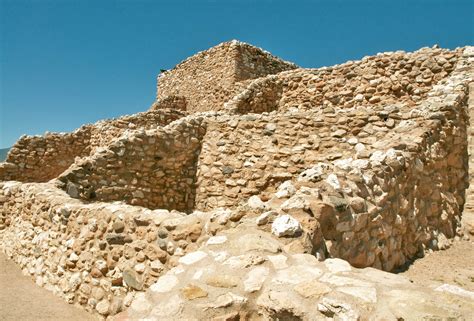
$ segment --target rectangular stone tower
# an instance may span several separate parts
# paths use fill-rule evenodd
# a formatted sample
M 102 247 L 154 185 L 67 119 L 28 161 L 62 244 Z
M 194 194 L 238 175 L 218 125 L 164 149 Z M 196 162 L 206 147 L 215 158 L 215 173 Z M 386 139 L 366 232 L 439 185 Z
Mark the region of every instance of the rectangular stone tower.
M 162 73 L 158 76 L 157 93 L 157 100 L 152 108 L 173 108 L 185 109 L 190 112 L 196 112 L 222 109 L 224 103 L 238 93 L 247 82 L 246 81 L 283 71 L 298 68 L 295 64 L 284 61 L 259 48 L 235 40 L 228 42 L 222 43 L 208 50 L 200 52 L 182 62 L 172 69 Z

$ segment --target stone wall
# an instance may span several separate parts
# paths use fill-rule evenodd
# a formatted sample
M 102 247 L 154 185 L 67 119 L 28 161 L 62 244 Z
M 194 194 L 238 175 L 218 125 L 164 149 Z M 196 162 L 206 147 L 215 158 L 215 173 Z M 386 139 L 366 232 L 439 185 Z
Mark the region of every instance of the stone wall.
M 331 162 L 322 162 L 300 174 L 293 188 L 287 183 L 280 187 L 274 197 L 263 205 L 268 209 L 292 215 L 302 223 L 313 217 L 318 221 L 329 256 L 342 258 L 359 267 L 371 266 L 390 271 L 423 254 L 426 249 L 442 249 L 449 245 L 448 239 L 455 236 L 460 226 L 461 212 L 465 202 L 465 191 L 468 185 L 467 143 L 466 128 L 468 122 L 466 113 L 468 76 L 462 73 L 463 65 L 461 60 L 459 71 L 431 91 L 428 98 L 415 109 L 408 110 L 403 114 L 412 116 L 399 122 L 391 134 L 369 145 L 358 142 L 354 145 L 357 152 L 350 157 L 344 157 Z M 312 253 L 320 251 L 321 243 L 318 237 L 310 235 L 308 241 L 303 241 L 303 246 L 296 247 Z M 310 248 L 314 244 L 319 248 Z
M 270 75 L 277 74 L 283 71 L 297 68 L 297 66 L 293 63 L 285 61 L 277 57 L 266 51 L 251 45 L 233 40 L 235 41 L 229 42 L 234 45 L 234 50 L 236 50 L 235 57 L 235 80 L 239 82 L 250 79 L 254 79 Z
M 186 116 L 186 113 L 182 110 L 174 108 L 163 108 L 159 110 L 152 110 L 110 120 L 100 121 L 93 125 L 92 124 L 91 147 L 91 155 L 98 149 L 96 148 L 106 147 L 119 137 L 126 131 L 132 131 L 137 129 L 142 130 L 147 130 L 165 126 L 176 120 Z
M 354 106 L 398 103 L 402 102 L 413 105 L 425 98 L 432 86 L 442 79 L 448 76 L 455 67 L 460 51 L 451 51 L 443 49 L 429 48 L 424 48 L 412 53 L 408 53 L 401 51 L 379 54 L 375 56 L 370 56 L 355 62 L 350 61 L 340 65 L 315 69 L 298 69 L 294 71 L 284 72 L 279 75 L 283 82 L 283 93 L 279 108 L 283 110 L 293 107 L 305 109 L 319 107 L 332 107 L 349 108 Z
M 291 109 L 308 110 L 318 108 L 351 108 L 359 106 L 372 106 L 404 103 L 413 106 L 424 99 L 431 88 L 440 80 L 446 77 L 452 72 L 461 51 L 453 51 L 431 48 L 425 48 L 410 54 L 404 52 L 386 53 L 364 58 L 360 61 L 349 62 L 331 67 L 325 67 L 317 69 L 297 69 L 283 72 L 243 83 L 243 89 L 224 105 L 229 112 L 246 113 L 256 113 L 269 112 L 275 110 L 285 111 Z
M 460 223 L 461 213 L 465 200 L 464 192 L 468 185 L 467 174 L 466 126 L 465 107 L 463 100 L 451 106 L 453 110 L 445 115 L 444 119 L 413 123 L 399 130 L 406 136 L 397 143 L 392 144 L 393 148 L 380 153 L 372 152 L 370 160 L 372 171 L 366 169 L 360 180 L 349 182 L 352 178 L 345 175 L 352 169 L 345 161 L 339 163 L 346 173 L 340 171 L 337 176 L 343 190 L 343 180 L 347 178 L 346 187 L 350 192 L 336 193 L 324 199 L 331 205 L 316 206 L 314 214 L 319 217 L 328 250 L 332 257 L 338 257 L 348 260 L 352 265 L 361 267 L 370 266 L 389 271 L 401 266 L 424 252 L 428 248 L 436 250 L 446 247 L 447 238 L 453 238 Z M 415 136 L 420 125 L 426 128 Z M 380 167 L 376 162 L 382 162 Z
M 223 104 L 241 90 L 238 82 L 278 73 L 282 71 L 297 68 L 294 64 L 286 62 L 260 49 L 241 42 L 233 41 L 223 43 L 208 50 L 199 53 L 183 61 L 174 68 L 159 75 L 157 89 L 157 100 L 161 101 L 169 96 L 177 96 L 186 98 L 188 112 L 194 112 L 216 110 L 223 110 Z
M 186 253 L 197 248 L 196 243 L 201 237 L 202 228 L 208 218 L 204 215 L 196 215 L 190 216 L 176 211 L 158 210 L 153 211 L 136 206 L 105 203 L 85 204 L 79 200 L 73 199 L 50 183 L 33 183 L 23 184 L 10 182 L 0 184 L 0 245 L 3 251 L 22 268 L 24 274 L 31 276 L 37 285 L 45 287 L 72 304 L 77 304 L 94 313 L 103 315 L 116 314 L 129 305 L 135 292 L 146 289 L 157 280 L 159 276 L 177 263 L 178 259 Z
M 125 133 L 106 148 L 99 151 L 89 157 L 79 160 L 66 171 L 58 177 L 62 187 L 72 196 L 88 200 L 112 201 L 120 200 L 130 204 L 156 208 L 174 209 L 187 212 L 194 208 L 195 190 L 195 181 L 197 161 L 201 146 L 201 139 L 205 132 L 201 117 L 190 117 L 180 119 L 163 128 L 148 130 L 143 129 Z
M 408 104 L 335 109 L 324 109 L 316 111 L 236 116 L 220 116 L 209 122 L 199 162 L 196 208 L 203 210 L 219 207 L 235 207 L 246 202 L 251 195 L 258 195 L 266 204 L 261 206 L 280 212 L 291 212 L 296 206 L 296 213 L 306 219 L 303 212 L 318 219 L 330 255 L 344 258 L 356 266 L 373 266 L 386 270 L 391 270 L 402 265 L 428 248 L 442 248 L 448 238 L 453 238 L 459 225 L 461 211 L 465 201 L 464 192 L 468 185 L 467 173 L 466 98 L 468 77 L 462 73 L 465 60 L 461 60 L 456 72 L 426 93 L 427 99 L 415 106 Z M 312 189 L 308 194 L 289 199 L 289 192 L 277 189 L 280 182 L 292 179 L 296 185 Z M 322 244 L 315 238 L 318 247 Z
M 251 113 L 257 113 L 270 112 L 278 109 L 278 105 L 281 99 L 283 87 L 281 82 L 276 76 L 272 75 L 267 77 L 259 78 L 253 81 L 242 91 L 224 104 L 225 110 L 231 113 L 238 113 L 242 114 Z
M 316 110 L 243 115 L 221 115 L 213 119 L 209 119 L 199 163 L 197 200 L 196 205 L 200 210 L 224 206 L 235 206 L 250 196 L 258 194 L 266 200 L 281 182 L 295 177 L 307 168 L 315 164 L 353 156 L 357 148 L 365 148 L 385 138 L 401 120 L 411 117 L 404 111 L 394 106 L 379 106 L 337 110 Z M 366 150 L 358 154 L 358 157 L 367 157 L 371 152 Z
M 187 110 L 187 102 L 185 97 L 179 96 L 175 96 L 171 95 L 162 99 L 158 99 L 154 102 L 150 108 L 150 110 L 169 109 L 171 109 L 185 111 Z
M 377 309 L 387 306 L 385 298 L 398 298 L 400 293 L 382 285 L 374 285 L 371 280 L 390 280 L 408 292 L 416 289 L 373 270 L 356 271 L 340 260 L 317 261 L 332 257 L 343 258 L 356 267 L 373 267 L 391 272 L 430 249 L 444 249 L 458 232 L 468 179 L 467 144 L 467 98 L 474 54 L 473 49 L 450 52 L 436 49 L 425 49 L 413 54 L 391 53 L 315 72 L 325 83 L 320 93 L 306 77 L 316 71 L 295 70 L 236 84 L 239 92 L 221 111 L 195 113 L 185 117 L 183 112 L 161 109 L 81 128 L 90 130 L 84 145 L 84 157 L 78 158 L 54 180 L 47 183 L 0 182 L 0 248 L 40 284 L 68 300 L 103 316 L 113 315 L 130 306 L 131 317 L 175 317 L 218 318 L 228 311 L 227 319 L 257 315 L 273 318 L 309 319 L 315 315 L 363 318 L 376 310 L 382 317 L 393 316 Z M 187 96 L 168 96 L 157 102 L 179 105 L 186 100 L 187 110 L 195 111 Z M 9 161 L 0 165 L 0 172 L 10 169 L 18 176 L 29 172 L 16 169 L 19 165 Z M 35 156 L 36 142 L 19 154 Z M 401 89 L 386 88 L 390 82 L 400 82 Z M 59 146 L 62 138 L 76 133 L 56 135 Z M 351 95 L 336 90 L 353 88 Z M 349 301 L 345 295 L 356 296 L 358 301 Z M 385 297 L 375 306 L 381 292 Z M 147 294 L 135 293 L 151 288 Z M 394 317 L 404 316 L 399 309 Z
M 129 116 L 124 116 L 117 119 L 105 120 L 92 125 L 85 125 L 71 133 L 47 133 L 43 136 L 22 136 L 11 149 L 5 162 L 0 164 L 0 180 L 14 180 L 26 182 L 45 182 L 56 177 L 73 164 L 76 157 L 84 157 L 94 153 L 99 147 L 105 147 L 127 130 L 133 130 L 137 128 L 149 129 L 165 125 L 185 115 L 179 110 L 162 110 L 150 111 Z
M 90 148 L 91 130 L 90 126 L 84 126 L 72 133 L 48 133 L 43 136 L 22 136 L 14 145 L 8 153 L 6 161 L 0 164 L 0 180 L 14 180 L 28 182 L 36 181 L 41 182 L 47 181 L 55 177 L 70 166 L 74 161 L 75 157 L 82 157 L 90 154 Z

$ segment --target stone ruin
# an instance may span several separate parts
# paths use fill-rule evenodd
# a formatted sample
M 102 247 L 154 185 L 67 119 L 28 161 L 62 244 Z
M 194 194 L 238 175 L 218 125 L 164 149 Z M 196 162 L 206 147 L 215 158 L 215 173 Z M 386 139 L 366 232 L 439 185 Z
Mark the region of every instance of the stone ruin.
M 385 272 L 396 271 L 429 250 L 444 249 L 460 230 L 460 222 L 469 180 L 467 143 L 469 83 L 473 74 L 474 47 L 453 49 L 423 48 L 410 54 L 402 51 L 383 53 L 335 66 L 315 69 L 301 68 L 250 45 L 232 40 L 197 54 L 158 76 L 158 97 L 147 112 L 86 125 L 73 132 L 21 137 L 0 166 L 0 248 L 37 282 L 66 300 L 105 318 L 121 320 L 413 320 L 425 318 L 455 318 L 468 320 L 474 308 L 472 293 L 447 286 L 429 290 L 415 285 L 402 276 Z

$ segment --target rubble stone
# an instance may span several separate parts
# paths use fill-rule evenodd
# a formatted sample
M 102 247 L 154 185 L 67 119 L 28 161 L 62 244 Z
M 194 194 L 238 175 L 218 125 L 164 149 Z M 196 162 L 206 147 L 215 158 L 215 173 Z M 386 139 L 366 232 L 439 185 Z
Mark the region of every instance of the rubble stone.
M 468 319 L 473 308 L 471 292 L 448 285 L 432 290 L 417 287 L 403 277 L 376 270 L 393 271 L 426 252 L 446 248 L 461 229 L 460 225 L 468 181 L 468 96 L 472 94 L 473 49 L 469 47 L 452 50 L 425 47 L 413 53 L 399 52 L 384 53 L 335 66 L 315 69 L 299 68 L 249 44 L 231 41 L 199 53 L 158 76 L 158 97 L 148 112 L 83 126 L 73 132 L 21 137 L 0 166 L 0 249 L 38 283 L 67 300 L 105 318 L 117 314 L 133 319 L 262 319 L 416 319 L 451 318 Z M 472 219 L 465 215 L 463 229 L 469 234 Z

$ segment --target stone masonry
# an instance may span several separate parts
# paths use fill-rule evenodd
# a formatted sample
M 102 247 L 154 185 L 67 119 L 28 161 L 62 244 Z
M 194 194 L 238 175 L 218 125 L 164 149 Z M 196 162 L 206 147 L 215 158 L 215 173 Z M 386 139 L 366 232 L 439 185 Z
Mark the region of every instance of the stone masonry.
M 444 249 L 461 230 L 461 219 L 469 183 L 468 136 L 474 50 L 471 46 L 454 50 L 423 48 L 413 53 L 397 52 L 384 53 L 331 67 L 305 70 L 250 45 L 231 41 L 197 54 L 158 76 L 158 96 L 149 111 L 81 127 L 73 132 L 21 137 L 0 167 L 0 248 L 38 283 L 66 300 L 105 318 L 171 320 L 325 320 L 329 318 L 340 320 L 451 318 L 469 321 L 474 293 L 448 286 L 424 290 L 409 283 L 405 278 L 384 272 L 399 269 L 428 250 Z
M 186 101 L 186 110 L 193 112 L 223 109 L 223 104 L 231 98 L 245 86 L 246 81 L 283 71 L 298 68 L 295 64 L 284 61 L 258 48 L 234 40 L 230 42 L 223 43 L 206 51 L 200 52 L 180 63 L 174 68 L 159 75 L 157 89 L 157 101 L 153 106 L 158 105 L 171 97 L 176 97 Z
M 69 167 L 74 161 L 76 157 L 84 157 L 95 153 L 98 148 L 105 147 L 127 130 L 133 130 L 137 128 L 149 129 L 161 125 L 165 125 L 184 116 L 182 112 L 172 110 L 160 110 L 141 113 L 131 116 L 125 116 L 117 119 L 102 121 L 92 125 L 85 125 L 71 133 L 47 133 L 43 136 L 22 136 L 11 149 L 5 162 L 0 164 L 0 175 L 3 180 L 15 180 L 27 182 L 44 182 L 56 177 Z

